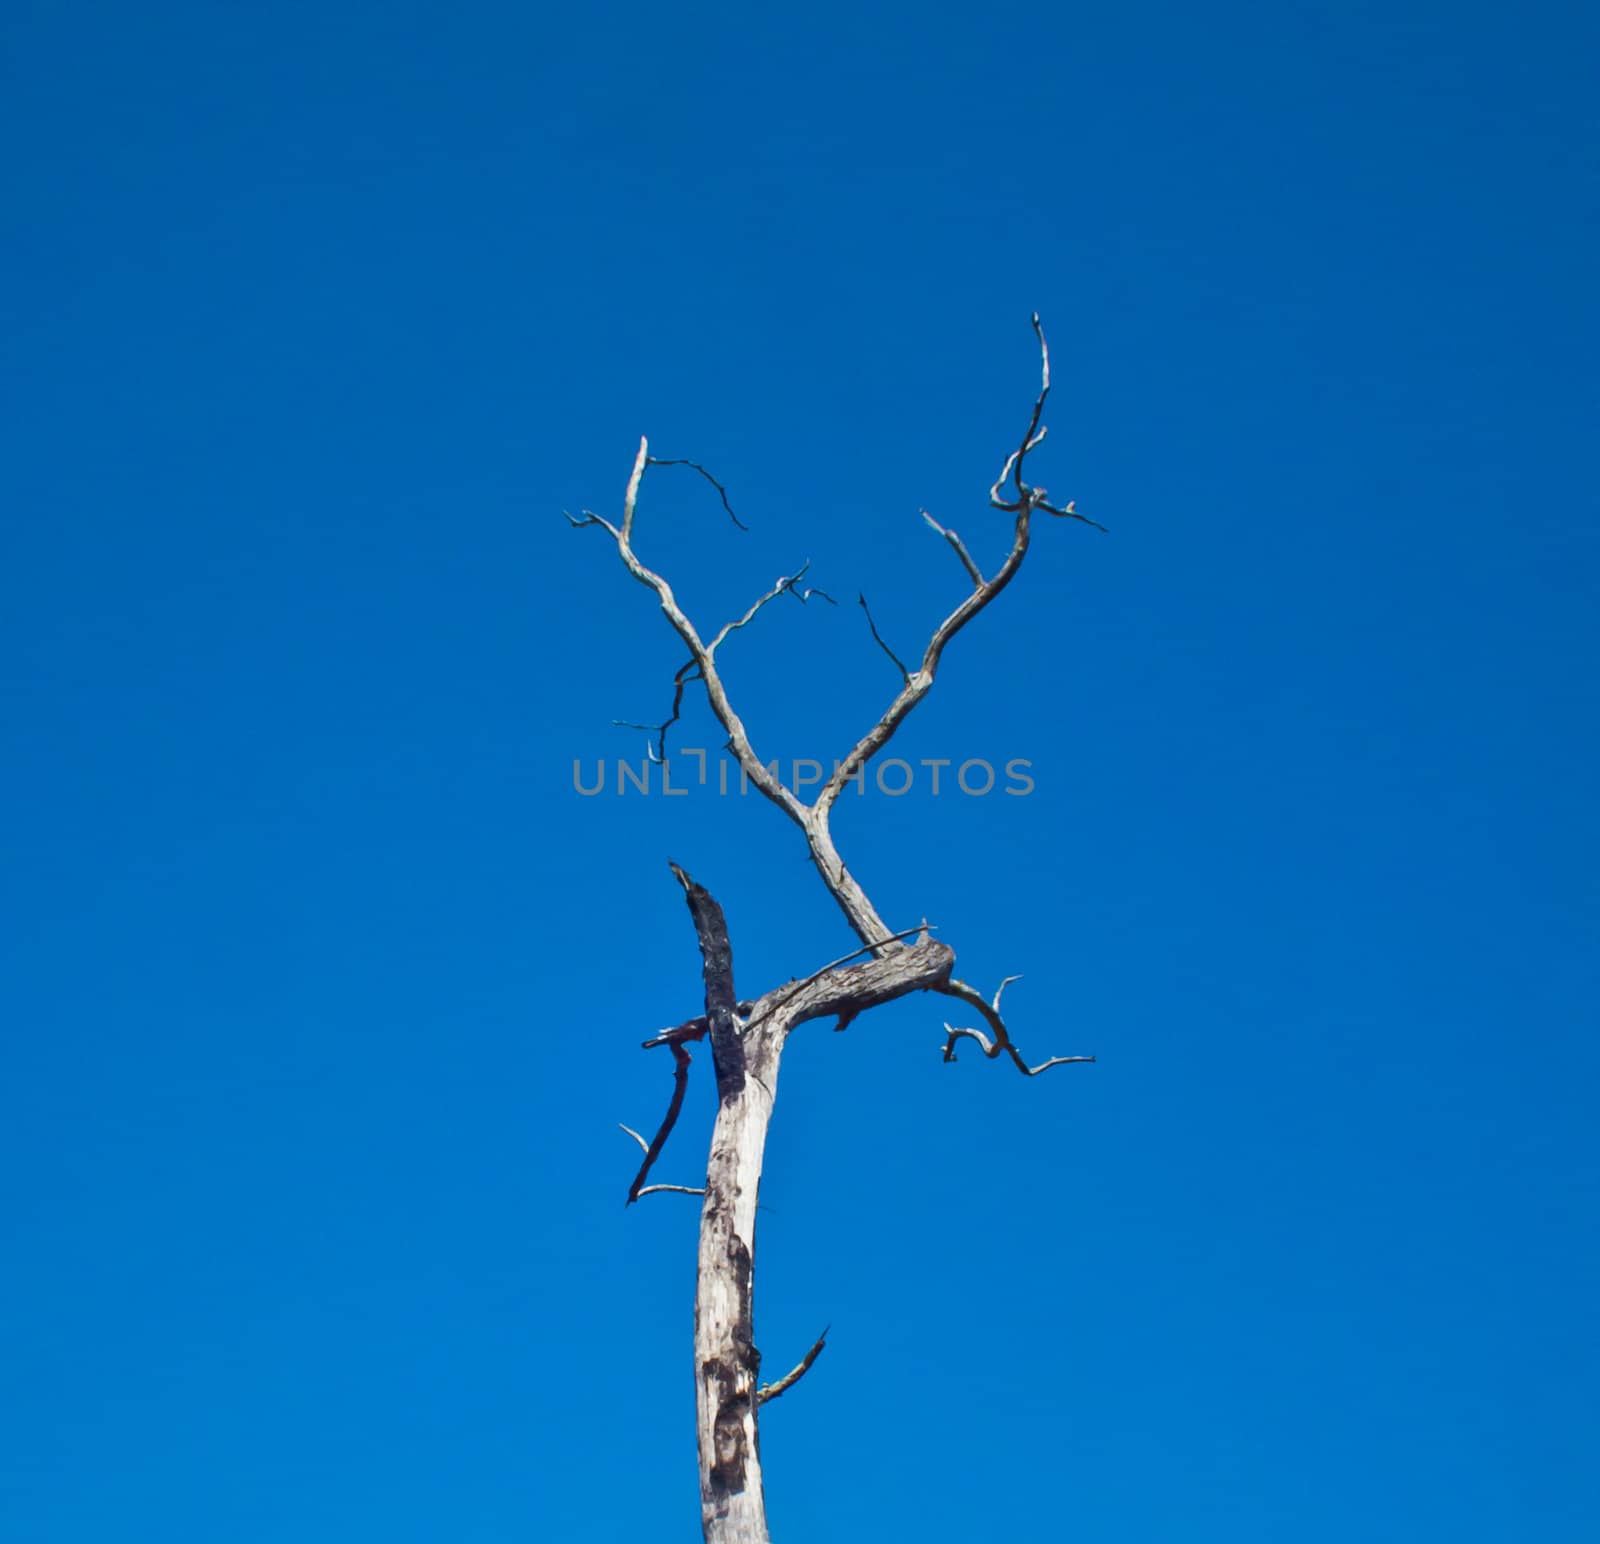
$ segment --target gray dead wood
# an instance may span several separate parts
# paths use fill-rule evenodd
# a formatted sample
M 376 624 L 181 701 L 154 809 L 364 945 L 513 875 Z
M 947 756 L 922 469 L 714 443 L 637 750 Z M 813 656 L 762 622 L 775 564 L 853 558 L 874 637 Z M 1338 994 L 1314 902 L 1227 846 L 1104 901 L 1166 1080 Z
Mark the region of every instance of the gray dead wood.
M 645 1040 L 646 1048 L 668 1046 L 674 1058 L 674 1086 L 668 1109 L 652 1141 L 624 1126 L 645 1152 L 627 1202 L 661 1191 L 703 1195 L 698 1255 L 694 1350 L 703 1532 L 708 1544 L 768 1544 L 757 1419 L 760 1404 L 792 1387 L 814 1363 L 824 1344 L 821 1337 L 792 1372 L 761 1386 L 753 1316 L 755 1221 L 765 1146 L 787 1034 L 804 1022 L 832 1016 L 842 1028 L 873 1006 L 928 990 L 965 1004 L 985 1027 L 945 1024 L 944 1061 L 954 1061 L 957 1042 L 974 1044 L 988 1060 L 1006 1057 L 1026 1076 L 1094 1057 L 1057 1055 L 1030 1065 L 1013 1041 L 1000 1001 L 1009 977 L 991 997 L 953 976 L 954 952 L 923 928 L 892 932 L 838 852 L 829 824 L 834 803 L 932 689 L 945 646 L 1011 583 L 1028 552 L 1033 518 L 1040 513 L 1093 525 L 1071 502 L 1056 506 L 1024 477 L 1027 458 L 1046 437 L 1041 417 L 1050 388 L 1049 350 L 1035 314 L 1042 380 L 1026 430 L 989 492 L 989 505 L 1011 517 L 1011 548 L 988 580 L 960 536 L 923 512 L 926 523 L 953 549 L 972 588 L 936 628 L 913 669 L 889 651 L 862 599 L 871 635 L 895 663 L 903 682 L 894 699 L 841 760 L 809 805 L 757 753 L 724 685 L 717 658 L 719 648 L 779 596 L 832 598 L 798 585 L 808 566 L 780 579 L 739 617 L 706 641 L 684 611 L 668 581 L 638 558 L 632 541 L 640 487 L 648 466 L 688 465 L 716 486 L 731 517 L 726 490 L 697 462 L 653 457 L 641 438 L 617 524 L 587 510 L 571 524 L 604 528 L 631 576 L 651 591 L 690 657 L 675 673 L 671 716 L 651 729 L 664 759 L 667 734 L 679 718 L 686 685 L 699 681 L 745 778 L 800 829 L 819 879 L 860 941 L 860 948 L 810 975 L 744 1001 L 737 997 L 727 922 L 712 895 L 675 864 L 671 866 L 687 897 L 702 957 L 705 1012 Z M 689 1065 L 688 1043 L 710 1040 L 719 1102 L 703 1187 L 645 1183 L 681 1112 Z

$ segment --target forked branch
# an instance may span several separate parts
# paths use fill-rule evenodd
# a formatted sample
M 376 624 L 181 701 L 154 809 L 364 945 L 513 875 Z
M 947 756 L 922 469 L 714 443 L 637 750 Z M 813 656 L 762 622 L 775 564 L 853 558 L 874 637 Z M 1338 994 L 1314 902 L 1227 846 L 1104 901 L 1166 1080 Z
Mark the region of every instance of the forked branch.
M 802 830 L 819 876 L 867 951 L 882 957 L 907 947 L 903 936 L 892 933 L 838 852 L 831 832 L 830 815 L 843 789 L 859 776 L 931 690 L 946 646 L 1003 592 L 1018 572 L 1030 545 L 1032 516 L 1038 511 L 1105 529 L 1078 512 L 1074 501 L 1058 506 L 1028 479 L 1028 460 L 1046 438 L 1043 413 L 1052 385 L 1048 343 L 1036 312 L 1031 321 L 1040 348 L 1040 386 L 1022 436 L 989 491 L 989 505 L 1012 516 L 1011 545 L 998 569 L 988 579 L 959 535 L 923 511 L 923 519 L 955 552 L 973 588 L 933 631 L 915 668 L 909 668 L 887 645 L 862 599 L 872 636 L 901 672 L 902 685 L 891 702 L 834 769 L 808 805 L 759 756 L 730 699 L 717 664 L 717 649 L 733 632 L 750 624 L 771 601 L 786 593 L 803 601 L 816 596 L 832 601 L 824 592 L 799 587 L 810 565 L 779 579 L 739 618 L 724 625 L 709 642 L 704 641 L 680 605 L 668 581 L 641 561 L 633 544 L 638 497 L 647 466 L 688 465 L 712 483 L 732 516 L 725 487 L 696 462 L 653 458 L 642 438 L 626 488 L 620 525 L 588 511 L 570 521 L 576 526 L 599 525 L 612 536 L 624 565 L 637 581 L 653 590 L 669 622 L 691 654 L 674 677 L 673 713 L 664 724 L 646 726 L 656 737 L 655 754 L 665 755 L 666 732 L 679 717 L 685 685 L 702 681 L 712 709 L 747 780 Z M 1032 1067 L 1017 1051 L 996 1005 L 953 977 L 938 989 L 977 1008 L 989 1030 L 949 1028 L 944 1059 L 953 1060 L 956 1039 L 972 1038 L 991 1060 L 1005 1052 L 1025 1074 L 1080 1058 L 1054 1058 Z
M 1009 1031 L 1001 1014 L 1000 1002 L 1006 986 L 1021 977 L 1011 976 L 1003 979 L 991 1000 L 986 1000 L 976 989 L 957 979 L 949 979 L 935 990 L 974 1006 L 983 1016 L 993 1032 L 993 1038 L 976 1028 L 954 1027 L 946 1022 L 947 1039 L 942 1058 L 945 1062 L 955 1062 L 955 1046 L 958 1039 L 966 1038 L 976 1042 L 985 1056 L 992 1060 L 1006 1053 L 1022 1074 L 1032 1077 L 1059 1065 L 1095 1062 L 1095 1056 L 1059 1056 L 1031 1066 L 1011 1041 Z

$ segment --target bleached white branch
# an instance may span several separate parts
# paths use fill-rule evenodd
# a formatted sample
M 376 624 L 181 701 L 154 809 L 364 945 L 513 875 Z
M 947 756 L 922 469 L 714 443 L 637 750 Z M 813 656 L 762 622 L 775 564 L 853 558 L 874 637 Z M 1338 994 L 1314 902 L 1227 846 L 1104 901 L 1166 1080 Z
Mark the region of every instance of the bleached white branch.
M 1025 1076 L 1034 1076 L 1057 1065 L 1095 1062 L 1093 1055 L 1053 1057 L 1036 1065 L 1030 1065 L 1012 1041 L 1009 1029 L 1001 1012 L 1001 999 L 1006 987 L 1021 977 L 1010 976 L 1003 979 L 991 999 L 985 999 L 979 991 L 953 976 L 932 989 L 942 994 L 956 998 L 977 1009 L 989 1026 L 993 1037 L 975 1028 L 944 1025 L 947 1035 L 942 1060 L 954 1063 L 956 1042 L 963 1038 L 975 1041 L 986 1058 L 994 1059 L 1005 1053 Z
M 950 544 L 976 586 L 982 588 L 984 581 L 981 571 L 960 537 L 954 530 L 943 527 L 924 508 L 921 512 L 926 523 Z
M 708 644 L 702 639 L 664 578 L 641 561 L 633 547 L 634 524 L 643 476 L 648 465 L 690 465 L 715 486 L 731 516 L 726 489 L 697 463 L 654 459 L 643 437 L 628 480 L 620 527 L 585 509 L 581 519 L 567 516 L 574 526 L 599 525 L 611 535 L 630 574 L 655 593 L 670 624 L 689 649 L 690 659 L 674 677 L 673 715 L 664 724 L 650 727 L 664 756 L 666 730 L 678 718 L 684 685 L 698 678 L 705 686 L 710 705 L 746 778 L 804 832 L 812 860 L 826 889 L 838 904 L 866 951 L 879 958 L 906 948 L 905 935 L 892 933 L 840 856 L 830 830 L 830 814 L 844 788 L 860 774 L 932 688 L 943 653 L 952 639 L 1004 591 L 1020 568 L 1029 547 L 1034 511 L 1096 525 L 1078 512 L 1073 501 L 1057 506 L 1027 480 L 1027 460 L 1047 436 L 1042 414 L 1052 386 L 1049 346 L 1037 313 L 1030 320 L 1040 348 L 1040 385 L 1023 435 L 990 490 L 990 505 L 1013 516 L 1010 551 L 988 580 L 960 537 L 923 510 L 925 522 L 953 548 L 974 588 L 935 628 L 915 669 L 908 668 L 887 646 L 862 598 L 873 637 L 901 671 L 903 687 L 835 768 L 809 805 L 783 783 L 757 753 L 720 677 L 715 652 L 732 632 L 749 624 L 766 605 L 786 592 L 802 600 L 820 592 L 797 588 L 808 567 L 781 578 L 738 619 L 725 625 Z M 989 1030 L 949 1028 L 945 1059 L 953 1060 L 956 1040 L 971 1037 L 991 1059 L 1004 1052 L 1029 1075 L 1050 1065 L 1091 1058 L 1055 1058 L 1034 1069 L 1015 1050 L 997 1004 L 952 977 L 937 989 L 977 1007 Z M 705 1034 L 701 1027 L 691 1035 L 682 1027 L 646 1044 L 674 1044 Z

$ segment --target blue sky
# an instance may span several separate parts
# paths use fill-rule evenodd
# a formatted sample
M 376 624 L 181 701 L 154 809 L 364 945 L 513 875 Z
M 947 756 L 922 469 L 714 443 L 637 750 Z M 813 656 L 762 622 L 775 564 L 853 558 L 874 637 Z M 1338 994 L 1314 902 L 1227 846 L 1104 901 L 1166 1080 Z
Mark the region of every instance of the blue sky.
M 25 1544 L 696 1538 L 689 1340 L 695 1205 L 668 1195 L 622 1210 L 637 1152 L 615 1127 L 658 1118 L 670 1069 L 637 1041 L 696 1009 L 700 966 L 670 856 L 722 899 L 746 992 L 807 972 L 851 945 L 790 827 L 754 797 L 578 796 L 571 767 L 644 750 L 610 720 L 662 717 L 680 655 L 649 597 L 563 508 L 616 512 L 637 439 L 712 467 L 751 530 L 741 535 L 692 472 L 651 473 L 638 544 L 713 626 L 804 560 L 841 606 L 774 606 L 726 648 L 729 683 L 764 756 L 840 755 L 897 686 L 854 601 L 909 655 L 965 585 L 925 506 L 993 566 L 1006 539 L 984 496 L 1035 392 L 1034 308 L 1049 328 L 1058 381 L 1037 477 L 1112 529 L 1047 524 L 1013 589 L 953 647 L 935 693 L 894 744 L 903 757 L 1031 761 L 1032 793 L 847 798 L 838 840 L 887 919 L 933 919 L 975 983 L 1022 972 L 1007 1001 L 1026 1050 L 1100 1057 L 1031 1082 L 972 1056 L 939 1063 L 941 1003 L 898 1003 L 837 1036 L 811 1025 L 789 1047 L 763 1194 L 756 1338 L 785 1367 L 830 1323 L 829 1351 L 763 1426 L 774 1528 L 780 1540 L 1587 1541 L 1597 1526 L 1596 799 L 1596 19 L 1579 5 L 760 7 L 16 4 L 0 23 L 6 138 L 0 430 L 6 1055 L 0 1512 Z M 706 1059 L 660 1178 L 694 1183 L 711 1117 Z M 679 744 L 718 743 L 694 699 Z

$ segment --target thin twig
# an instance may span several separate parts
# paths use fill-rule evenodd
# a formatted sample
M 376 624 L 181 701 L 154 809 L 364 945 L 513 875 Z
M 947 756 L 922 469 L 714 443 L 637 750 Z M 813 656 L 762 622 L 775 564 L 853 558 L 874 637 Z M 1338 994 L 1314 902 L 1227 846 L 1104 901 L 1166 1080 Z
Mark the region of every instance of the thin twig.
M 898 669 L 904 682 L 910 679 L 909 671 L 883 638 L 877 628 L 863 593 L 858 593 L 858 601 L 868 621 L 872 636 Z
M 977 1041 L 985 1056 L 993 1060 L 1004 1050 L 1025 1076 L 1035 1076 L 1058 1065 L 1096 1062 L 1096 1056 L 1066 1056 L 1052 1057 L 1039 1064 L 1030 1066 L 1015 1047 L 1008 1041 L 1002 1044 L 991 1042 L 983 1032 L 972 1028 L 953 1027 L 947 1021 L 944 1026 L 948 1036 L 942 1059 L 946 1062 L 955 1062 L 954 1045 L 958 1038 L 970 1038 Z
M 677 1121 L 684 1101 L 691 1058 L 688 1051 L 680 1044 L 672 1043 L 671 1048 L 674 1059 L 674 1087 L 667 1111 L 655 1136 L 647 1145 L 637 1132 L 626 1126 L 622 1127 L 644 1147 L 643 1162 L 629 1189 L 626 1205 L 632 1205 L 642 1192 L 647 1177 Z
M 915 926 L 862 945 L 850 952 L 837 958 L 805 978 L 804 985 L 864 954 L 881 947 L 885 944 L 917 935 L 921 939 L 925 940 L 938 925 L 929 923 L 925 918 Z
M 700 679 L 699 666 L 692 658 L 678 670 L 674 677 L 674 691 L 671 715 L 659 725 L 650 725 L 619 720 L 612 720 L 613 726 L 647 731 L 657 736 L 657 744 L 651 754 L 656 763 L 664 762 L 666 757 L 666 736 L 668 731 L 680 718 L 685 687 L 688 682 Z
M 1054 516 L 1074 519 L 1104 533 L 1108 533 L 1107 527 L 1077 511 L 1075 505 L 1075 500 L 1071 500 L 1063 507 L 1059 508 L 1045 501 L 1042 495 L 1045 490 L 1035 490 L 1034 507 Z
M 837 604 L 827 593 L 814 588 L 801 591 L 796 587 L 810 568 L 809 558 L 794 575 L 780 576 L 769 591 L 762 595 L 738 620 L 727 623 L 706 647 L 707 656 L 712 656 L 730 633 L 747 626 L 768 603 L 787 592 L 803 603 L 816 596 L 833 605 Z
M 661 458 L 651 456 L 648 464 L 659 466 L 688 466 L 701 474 L 719 493 L 723 506 L 733 522 L 740 530 L 748 532 L 749 528 L 743 524 L 732 508 L 726 489 L 702 464 L 683 458 Z

